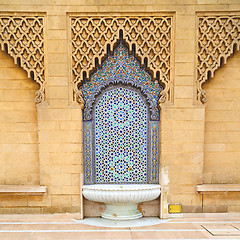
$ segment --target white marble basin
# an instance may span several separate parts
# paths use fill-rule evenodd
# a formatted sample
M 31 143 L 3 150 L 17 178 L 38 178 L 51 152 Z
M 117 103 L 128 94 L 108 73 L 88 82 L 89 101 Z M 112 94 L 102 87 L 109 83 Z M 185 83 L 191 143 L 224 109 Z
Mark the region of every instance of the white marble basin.
M 154 184 L 109 184 L 96 184 L 92 185 L 83 185 L 83 194 L 85 198 L 89 200 L 98 202 L 102 202 L 106 204 L 106 209 L 101 215 L 103 218 L 117 220 L 125 220 L 136 219 L 142 217 L 142 215 L 139 211 L 137 207 L 138 203 L 143 202 L 150 201 L 156 199 L 161 194 L 160 185 Z

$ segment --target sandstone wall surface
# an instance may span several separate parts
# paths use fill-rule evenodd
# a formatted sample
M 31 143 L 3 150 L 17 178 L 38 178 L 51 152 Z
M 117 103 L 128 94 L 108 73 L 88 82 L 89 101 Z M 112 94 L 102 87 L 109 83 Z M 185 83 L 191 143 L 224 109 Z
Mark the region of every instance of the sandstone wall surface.
M 233 0 L 187 0 L 183 1 L 175 0 L 117 0 L 43 0 L 1 0 L 0 5 L 0 16 L 15 16 L 40 15 L 45 17 L 45 33 L 44 37 L 46 77 L 46 101 L 35 105 L 34 100 L 34 92 L 40 87 L 29 79 L 23 69 L 13 64 L 11 58 L 4 53 L 0 51 L 0 98 L 1 102 L 0 133 L 0 161 L 1 167 L 0 180 L 1 184 L 12 184 L 43 185 L 47 186 L 47 194 L 43 196 L 3 196 L 0 212 L 5 213 L 35 213 L 80 212 L 84 215 L 83 206 L 88 216 L 99 215 L 102 206 L 86 201 L 84 207 L 80 187 L 82 183 L 83 165 L 82 117 L 81 106 L 76 103 L 72 103 L 71 94 L 71 70 L 69 16 L 132 16 L 160 16 L 167 14 L 174 16 L 173 56 L 173 89 L 172 102 L 160 105 L 161 110 L 160 133 L 160 182 L 162 189 L 160 201 L 156 200 L 142 207 L 145 215 L 168 217 L 168 204 L 183 204 L 183 212 L 219 212 L 240 211 L 239 193 L 234 193 L 215 195 L 210 195 L 203 201 L 202 195 L 196 192 L 196 185 L 206 183 L 240 183 L 239 158 L 239 90 L 240 86 L 239 75 L 239 53 L 235 54 L 215 75 L 204 87 L 207 93 L 208 101 L 205 105 L 195 102 L 196 61 L 197 41 L 197 14 L 222 15 L 239 15 L 240 9 L 239 1 Z

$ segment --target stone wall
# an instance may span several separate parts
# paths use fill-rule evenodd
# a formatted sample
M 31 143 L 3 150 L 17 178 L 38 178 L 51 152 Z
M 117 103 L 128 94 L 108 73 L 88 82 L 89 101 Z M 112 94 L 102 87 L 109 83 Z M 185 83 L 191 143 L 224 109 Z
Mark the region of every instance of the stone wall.
M 0 80 L 0 104 L 1 108 L 0 121 L 0 129 L 1 133 L 0 144 L 0 163 L 1 167 L 0 180 L 0 184 L 4 184 L 8 185 L 13 184 L 30 184 L 35 185 L 39 184 L 39 180 L 40 174 L 39 170 L 38 147 L 38 135 L 37 112 L 36 106 L 33 100 L 36 91 L 38 87 L 36 83 L 27 77 L 26 73 L 13 63 L 12 58 L 2 51 L 0 51 L 0 73 L 1 71 Z
M 47 193 L 43 196 L 1 196 L 1 213 L 31 212 L 36 213 L 77 212 L 84 214 L 81 192 L 83 159 L 82 150 L 82 106 L 72 100 L 72 81 L 70 47 L 70 30 L 69 15 L 92 16 L 158 16 L 169 15 L 173 16 L 172 83 L 172 91 L 170 101 L 160 104 L 161 113 L 160 128 L 160 183 L 162 187 L 161 199 L 153 202 L 147 206 L 141 206 L 146 215 L 158 216 L 160 211 L 162 217 L 168 217 L 168 204 L 174 204 L 179 203 L 183 205 L 183 212 L 219 212 L 240 211 L 239 193 L 233 193 L 216 195 L 212 194 L 203 199 L 201 194 L 196 192 L 196 185 L 206 183 L 240 183 L 240 171 L 238 165 L 240 155 L 239 134 L 239 96 L 239 53 L 235 54 L 221 69 L 216 71 L 215 76 L 203 88 L 206 92 L 208 102 L 203 104 L 196 100 L 196 72 L 198 15 L 219 15 L 230 16 L 234 14 L 239 16 L 240 8 L 238 1 L 230 0 L 190 0 L 186 1 L 152 0 L 143 1 L 127 0 L 98 0 L 94 1 L 80 0 L 59 0 L 55 1 L 29 0 L 5 0 L 0 3 L 0 16 L 42 16 L 44 20 L 44 59 L 45 75 L 44 90 L 45 98 L 42 102 L 35 105 L 34 100 L 34 92 L 40 87 L 28 78 L 24 70 L 13 64 L 11 58 L 4 53 L 0 52 L 0 73 L 1 105 L 0 141 L 1 147 L 0 162 L 3 170 L 0 174 L 1 184 L 12 184 L 43 185 L 47 186 Z M 102 206 L 86 202 L 87 215 L 91 216 Z M 18 126 L 18 122 L 21 122 L 21 135 Z M 155 210 L 151 210 L 151 204 Z

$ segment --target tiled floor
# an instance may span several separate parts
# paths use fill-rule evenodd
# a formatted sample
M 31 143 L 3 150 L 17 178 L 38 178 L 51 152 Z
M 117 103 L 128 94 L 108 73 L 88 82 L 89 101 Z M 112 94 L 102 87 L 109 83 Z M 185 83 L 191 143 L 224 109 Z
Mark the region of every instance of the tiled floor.
M 36 240 L 59 240 L 100 239 L 173 239 L 240 239 L 240 218 L 190 218 L 177 218 L 166 221 L 155 219 L 155 225 L 136 227 L 136 224 L 129 223 L 129 226 L 114 227 L 114 226 L 109 227 L 102 225 L 108 222 L 102 222 L 100 226 L 87 225 L 86 222 L 78 221 L 80 215 L 76 214 L 54 214 L 52 215 L 0 215 L 0 239 L 3 240 Z

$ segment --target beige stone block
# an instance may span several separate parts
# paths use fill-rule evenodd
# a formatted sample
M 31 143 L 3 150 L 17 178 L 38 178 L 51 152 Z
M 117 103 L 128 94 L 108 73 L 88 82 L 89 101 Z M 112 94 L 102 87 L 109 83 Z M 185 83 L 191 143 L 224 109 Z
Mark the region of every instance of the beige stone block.
M 80 187 L 78 186 L 62 186 L 62 194 L 66 195 L 69 194 L 71 195 L 76 194 L 80 194 Z
M 27 206 L 27 197 L 25 196 L 1 196 L 0 199 L 0 205 L 3 207 L 20 207 Z
M 36 110 L 33 109 L 32 111 L 32 109 L 27 111 L 23 110 L 18 111 L 16 110 L 1 110 L 0 121 L 1 122 L 35 122 L 37 121 L 37 117 Z
M 66 77 L 68 73 L 67 64 L 65 63 L 49 63 L 49 67 L 48 74 L 49 72 L 49 77 L 64 77 L 64 76 Z
M 188 144 L 182 144 L 182 151 L 187 152 L 202 152 L 203 150 L 203 143 L 198 143 L 190 144 L 186 143 Z
M 193 96 L 193 87 L 191 86 L 175 86 L 175 98 L 182 98 L 180 99 L 184 98 L 183 99 L 187 98 L 191 99 Z
M 67 86 L 57 86 L 53 85 L 55 86 L 49 86 L 49 93 L 51 97 L 51 98 L 60 99 L 68 98 L 68 91 Z
M 195 16 L 191 14 L 179 15 L 178 13 L 176 16 L 176 23 L 178 27 L 177 29 L 176 27 L 176 32 L 180 31 L 180 33 L 181 31 L 183 35 L 184 34 L 184 30 L 186 29 L 190 30 L 191 29 L 195 34 Z
M 48 121 L 49 119 L 48 112 L 40 112 L 40 114 L 38 114 L 39 121 L 38 122 L 38 126 L 40 131 L 40 135 L 46 133 L 43 131 L 50 131 L 48 130 L 57 131 L 59 130 L 59 127 L 60 123 L 55 121 Z M 45 121 L 42 120 L 45 119 Z
M 203 208 L 203 212 L 206 213 L 224 213 L 228 211 L 228 207 L 227 206 L 217 205 L 204 205 Z
M 80 206 L 81 204 L 81 198 L 79 194 L 77 195 L 73 195 L 72 198 L 72 206 Z
M 80 174 L 71 174 L 72 180 L 72 186 L 80 186 Z
M 179 99 L 174 99 L 174 104 L 176 107 L 183 108 L 188 108 L 192 107 L 193 101 L 193 99 L 191 98 L 186 98 L 182 99 L 178 98 Z
M 203 108 L 199 109 L 194 109 L 194 120 L 204 121 L 205 119 L 205 109 Z
M 240 206 L 238 205 L 234 206 L 228 206 L 228 212 L 240 212 Z
M 47 173 L 50 174 L 52 173 L 59 174 L 61 173 L 61 166 L 57 165 L 41 165 L 41 174 Z
M 0 213 L 3 214 L 40 214 L 41 212 L 41 208 L 37 207 L 12 207 L 8 208 L 0 208 Z
M 50 102 L 51 107 L 55 109 L 62 109 L 67 108 L 67 107 L 69 103 L 68 99 L 64 98 L 65 99 L 58 99 L 60 98 L 55 99 L 51 98 L 49 102 Z
M 49 85 L 52 86 L 57 86 L 55 87 L 64 86 L 68 86 L 68 80 L 70 80 L 66 77 L 62 76 L 50 76 L 49 79 Z M 59 59 L 61 55 L 66 55 L 64 54 L 52 54 L 55 56 L 59 56 Z M 51 59 L 54 60 L 54 59 L 55 58 Z M 52 105 L 51 106 L 52 108 Z
M 18 144 L 17 146 L 17 150 L 18 152 L 29 153 L 38 153 L 39 149 L 38 144 L 36 143 L 32 143 L 28 144 Z
M 235 152 L 240 152 L 240 143 L 238 142 L 236 143 L 232 143 L 224 144 L 225 146 L 225 150 L 230 152 L 234 151 Z
M 222 144 L 221 143 L 217 144 L 205 144 L 205 151 L 210 152 L 221 152 L 225 151 L 226 146 L 224 145 L 226 144 Z
M 197 0 L 197 4 L 217 4 L 218 2 L 218 0 L 209 0 L 211 1 L 203 0 Z
M 191 40 L 195 39 L 196 29 L 192 28 L 188 29 L 188 28 L 183 29 L 180 27 L 176 29 L 175 35 L 176 39 L 186 40 L 193 39 Z M 185 57 L 184 58 L 184 59 L 187 58 L 186 61 L 187 62 L 191 61 L 192 62 L 195 58 L 195 56 L 193 52 L 191 53 L 187 53 Z M 176 54 L 175 57 L 176 60 L 178 58 Z M 190 16 L 191 16 L 190 14 L 185 17 L 185 18 Z M 177 16 L 181 16 L 179 13 Z M 183 14 L 184 17 L 187 14 Z M 186 9 L 185 7 L 185 11 L 187 11 Z M 196 16 L 194 15 L 193 15 L 194 17 Z M 178 23 L 179 25 L 181 24 L 179 23 Z
M 0 80 L 9 79 L 9 80 L 12 79 L 28 79 L 27 73 L 26 72 L 15 65 L 12 65 L 14 66 L 14 70 L 12 66 L 11 67 L 7 68 L 5 68 L 1 69 L 1 71 Z
M 51 198 L 51 202 L 52 206 L 57 207 L 71 207 L 72 203 L 71 205 L 72 200 L 71 202 L 71 196 L 69 195 L 52 195 Z
M 175 50 L 176 54 L 181 53 L 190 53 L 194 52 L 195 44 L 195 42 L 191 40 L 181 39 L 177 40 L 176 39 L 175 46 Z M 191 64 L 191 70 L 193 69 L 194 65 L 195 64 Z M 191 71 L 191 74 L 185 74 L 188 75 L 193 75 L 193 71 Z M 182 73 L 181 75 L 183 75 Z M 184 29 L 183 30 L 184 32 Z
M 206 132 L 205 135 L 206 133 L 206 138 L 208 138 L 209 142 L 222 143 L 224 138 L 224 142 L 227 143 L 234 142 L 238 142 L 240 141 L 240 137 L 239 132 Z
M 99 217 L 103 211 L 104 211 L 105 207 L 104 203 L 100 203 L 92 202 L 92 204 L 88 204 L 84 204 L 84 216 L 87 217 Z M 84 203 L 85 203 L 85 199 L 84 198 Z
M 193 76 L 182 76 L 176 75 L 174 79 L 174 82 L 175 86 L 193 86 L 193 80 L 194 82 Z M 185 54 L 184 52 L 183 54 Z
M 50 29 L 50 27 L 47 31 L 48 39 L 52 39 L 50 40 L 56 39 L 67 40 L 67 33 L 66 29 Z
M 73 143 L 67 144 L 69 143 L 59 144 L 55 144 L 41 143 L 41 152 L 62 153 L 62 152 L 71 153 L 78 153 L 82 152 L 80 148 L 81 148 L 81 145 L 77 143 Z
M 173 135 L 172 131 L 162 131 L 160 134 L 161 138 L 160 136 L 160 141 L 163 142 L 172 142 L 173 136 Z
M 55 39 L 51 40 L 48 40 L 48 50 L 49 54 L 67 54 L 68 48 L 67 41 L 63 39 Z M 50 66 L 49 65 L 49 70 L 51 70 Z M 66 68 L 66 63 L 65 66 Z
M 48 186 L 47 189 L 49 195 L 61 195 L 62 193 L 62 186 Z M 45 182 L 48 184 L 48 181 Z
M 192 139 L 193 143 L 203 143 L 204 141 L 204 136 L 203 127 L 202 130 L 196 131 L 193 132 Z
M 30 144 L 34 142 L 36 143 L 38 140 L 36 132 L 13 132 L 10 134 L 6 133 L 2 133 L 1 136 L 0 143 L 27 143 L 25 144 L 30 143 Z
M 169 189 L 169 190 L 173 196 L 174 195 L 185 194 L 189 195 L 191 194 L 195 194 L 196 190 L 196 187 L 194 186 L 182 186 L 180 187 L 175 185 L 171 185 Z
M 173 111 L 173 119 L 178 120 L 178 121 L 181 120 L 191 120 L 192 122 L 194 114 L 194 113 L 193 109 L 175 109 L 177 110 Z M 174 122 L 177 124 L 177 121 Z
M 178 76 L 193 76 L 194 72 L 194 63 L 184 62 L 179 62 L 175 63 L 175 74 Z
M 175 57 L 175 62 L 178 63 L 187 63 L 194 64 L 195 58 L 195 54 L 193 52 L 185 53 L 180 52 L 176 54 Z M 185 35 L 184 33 L 183 35 Z
M 206 114 L 206 119 L 209 121 L 226 121 L 230 122 L 233 121 L 233 122 L 237 120 L 238 119 L 240 119 L 240 112 L 236 111 L 237 110 L 233 111 L 229 110 L 230 111 L 208 111 Z
M 49 64 L 65 64 L 67 65 L 68 63 L 67 54 L 61 53 L 52 53 L 48 55 L 48 60 Z
M 82 110 L 80 109 L 71 109 L 71 120 L 74 121 L 82 121 Z
M 77 131 L 81 131 L 82 129 L 82 123 L 78 121 L 69 121 L 67 122 L 60 122 L 60 130 L 63 131 L 72 131 L 76 130 Z
M 137 5 L 151 5 L 158 4 L 158 0 L 157 2 L 153 0 L 141 0 L 143 1 L 132 0 L 127 3 L 127 1 L 126 0 L 118 2 L 118 4 L 120 3 L 122 5 L 128 4 L 132 4 L 133 5 L 132 8 L 135 9 L 133 8 Z M 169 4 L 168 1 L 164 0 L 162 0 L 161 3 L 162 4 Z M 117 0 L 115 0 L 116 2 L 117 4 Z
M 61 172 L 64 173 L 80 173 L 80 165 L 65 165 L 61 166 Z
M 51 199 L 50 197 L 45 195 L 46 196 L 34 196 L 28 197 L 28 199 L 27 206 L 32 207 L 36 207 L 36 206 L 40 207 L 45 206 L 51 206 Z
M 9 112 L 14 111 L 17 113 L 26 114 L 24 115 L 28 116 L 28 112 L 25 111 L 30 111 L 31 116 L 35 111 L 35 120 L 37 119 L 36 106 L 36 105 L 31 99 L 27 102 L 0 102 L 0 109 L 6 111 L 6 115 L 8 111 Z
M 32 122 L 27 123 L 21 122 L 15 123 L 17 122 L 13 123 L 6 122 L 4 123 L 0 123 L 0 129 L 1 131 L 5 131 L 7 128 L 8 132 L 16 132 L 14 131 L 22 132 L 26 132 L 31 131 L 36 132 L 37 130 L 37 124 L 35 123 L 30 123 Z
M 192 132 L 188 131 L 189 132 L 185 131 L 174 131 L 173 137 L 173 141 L 174 143 L 181 142 L 191 142 L 192 140 Z
M 65 32 L 63 33 L 63 37 L 66 36 L 66 31 L 67 23 L 66 16 L 64 15 L 49 15 L 48 18 L 48 28 L 50 29 L 65 30 Z M 62 32 L 64 31 L 60 31 Z
M 50 174 L 49 175 L 49 180 L 48 185 L 56 185 L 54 186 L 62 185 L 60 186 L 66 185 L 64 186 L 70 185 L 71 187 L 72 183 L 71 178 L 71 174 L 67 174 L 59 173 L 61 174 L 56 173 L 52 173 Z
M 35 90 L 31 90 L 27 91 L 23 90 L 18 90 L 14 89 L 16 90 L 0 90 L 0 101 L 15 102 L 20 102 L 18 101 L 25 102 L 34 101 L 35 97 Z M 17 99 L 16 97 L 17 95 Z

